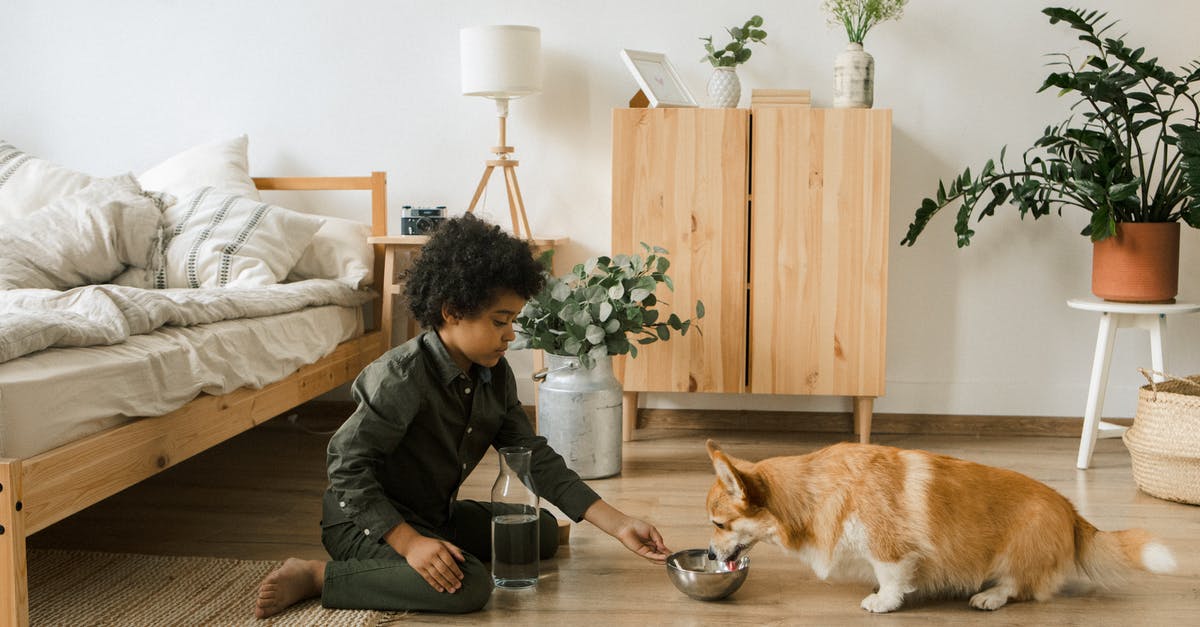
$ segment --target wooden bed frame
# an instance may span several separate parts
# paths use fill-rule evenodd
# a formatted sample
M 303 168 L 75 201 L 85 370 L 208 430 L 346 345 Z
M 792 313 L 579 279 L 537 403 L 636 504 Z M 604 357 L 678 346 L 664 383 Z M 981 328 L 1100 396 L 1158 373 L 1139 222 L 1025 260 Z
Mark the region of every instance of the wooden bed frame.
M 0 459 L 0 625 L 23 627 L 29 624 L 26 538 L 50 525 L 344 383 L 352 380 L 364 367 L 388 349 L 380 327 L 381 305 L 378 299 L 373 303 L 375 329 L 338 345 L 331 354 L 260 390 L 245 388 L 220 396 L 203 394 L 177 410 L 162 416 L 138 419 L 25 459 Z M 380 171 L 365 177 L 254 178 L 259 190 L 370 190 L 372 199 L 372 236 L 387 235 L 386 175 Z M 375 245 L 374 289 L 381 293 L 385 284 L 382 246 Z

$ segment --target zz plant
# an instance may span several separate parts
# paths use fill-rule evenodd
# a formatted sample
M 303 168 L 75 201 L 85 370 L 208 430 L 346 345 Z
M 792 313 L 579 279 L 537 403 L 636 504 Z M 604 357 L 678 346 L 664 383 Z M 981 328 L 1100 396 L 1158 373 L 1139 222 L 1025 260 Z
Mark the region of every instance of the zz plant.
M 670 339 L 673 330 L 683 337 L 694 326 L 691 319 L 684 320 L 674 313 L 662 321 L 657 306 L 665 303 L 655 293 L 661 283 L 673 292 L 675 284 L 666 273 L 670 265 L 666 249 L 641 243 L 647 256 L 635 255 L 598 256 L 576 265 L 569 274 L 557 279 L 545 270 L 546 283 L 543 289 L 528 301 L 517 317 L 517 337 L 512 348 L 536 348 L 556 355 L 577 357 L 585 368 L 591 368 L 596 360 L 606 355 L 637 355 L 637 346 Z M 703 302 L 696 301 L 694 318 L 699 319 L 704 315 Z M 544 267 L 549 269 L 553 250 L 540 257 Z
M 1132 48 L 1121 38 L 1106 35 L 1116 22 L 1101 25 L 1107 14 L 1059 8 L 1043 9 L 1051 24 L 1064 23 L 1091 47 L 1090 55 L 1078 62 L 1066 54 L 1057 54 L 1050 65 L 1055 68 L 1045 79 L 1038 93 L 1050 89 L 1077 96 L 1070 118 L 1045 128 L 1041 137 L 1023 154 L 1020 165 L 1006 164 L 1004 147 L 997 161 L 990 160 L 974 175 L 969 167 L 947 183 L 940 180 L 935 198 L 924 198 L 901 244 L 913 245 L 931 218 L 948 205 L 959 203 L 955 231 L 959 248 L 969 245 L 972 236 L 971 219 L 982 220 L 1006 202 L 1016 206 L 1022 218 L 1029 213 L 1035 218 L 1072 206 L 1091 213 L 1090 223 L 1081 232 L 1096 242 L 1115 235 L 1118 222 L 1168 222 L 1181 220 L 1200 229 L 1200 108 L 1197 101 L 1200 82 L 1200 60 L 1194 60 L 1178 74 L 1165 69 L 1141 47 Z

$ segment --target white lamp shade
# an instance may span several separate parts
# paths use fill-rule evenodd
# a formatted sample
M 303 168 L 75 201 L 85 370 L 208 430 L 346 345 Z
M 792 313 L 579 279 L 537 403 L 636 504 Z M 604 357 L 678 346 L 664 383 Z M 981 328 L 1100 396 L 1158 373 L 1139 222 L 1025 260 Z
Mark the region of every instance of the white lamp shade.
M 462 91 L 464 95 L 498 98 L 514 98 L 540 92 L 542 81 L 542 64 L 540 50 L 540 29 L 530 26 L 508 25 L 494 25 L 463 28 L 460 33 L 461 71 Z

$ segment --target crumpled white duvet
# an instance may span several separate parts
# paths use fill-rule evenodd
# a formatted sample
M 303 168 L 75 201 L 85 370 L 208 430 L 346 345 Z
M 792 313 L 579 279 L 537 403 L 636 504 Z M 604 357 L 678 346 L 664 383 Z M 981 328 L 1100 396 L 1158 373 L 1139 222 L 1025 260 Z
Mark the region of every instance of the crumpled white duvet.
M 227 320 L 275 315 L 313 306 L 331 305 L 354 306 L 363 304 L 373 297 L 371 292 L 356 290 L 334 280 L 311 279 L 299 282 L 251 288 L 219 288 L 151 290 L 115 285 L 89 285 L 68 290 L 22 289 L 0 291 L 0 363 L 50 347 L 73 347 L 119 344 L 134 335 L 149 333 L 166 325 L 188 326 Z

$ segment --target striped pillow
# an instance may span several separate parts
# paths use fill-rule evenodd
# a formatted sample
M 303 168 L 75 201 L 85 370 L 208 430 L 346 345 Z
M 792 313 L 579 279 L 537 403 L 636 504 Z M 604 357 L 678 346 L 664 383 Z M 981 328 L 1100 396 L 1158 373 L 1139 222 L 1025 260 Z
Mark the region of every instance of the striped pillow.
M 154 279 L 156 288 L 240 287 L 269 285 L 281 282 L 288 274 L 323 223 L 322 219 L 242 196 L 218 192 L 213 187 L 204 187 L 181 200 L 166 210 L 167 240 L 165 269 Z
M 25 153 L 8 142 L 0 140 L 0 225 L 21 219 L 51 202 L 79 191 L 96 179 L 86 174 L 80 173 Z

